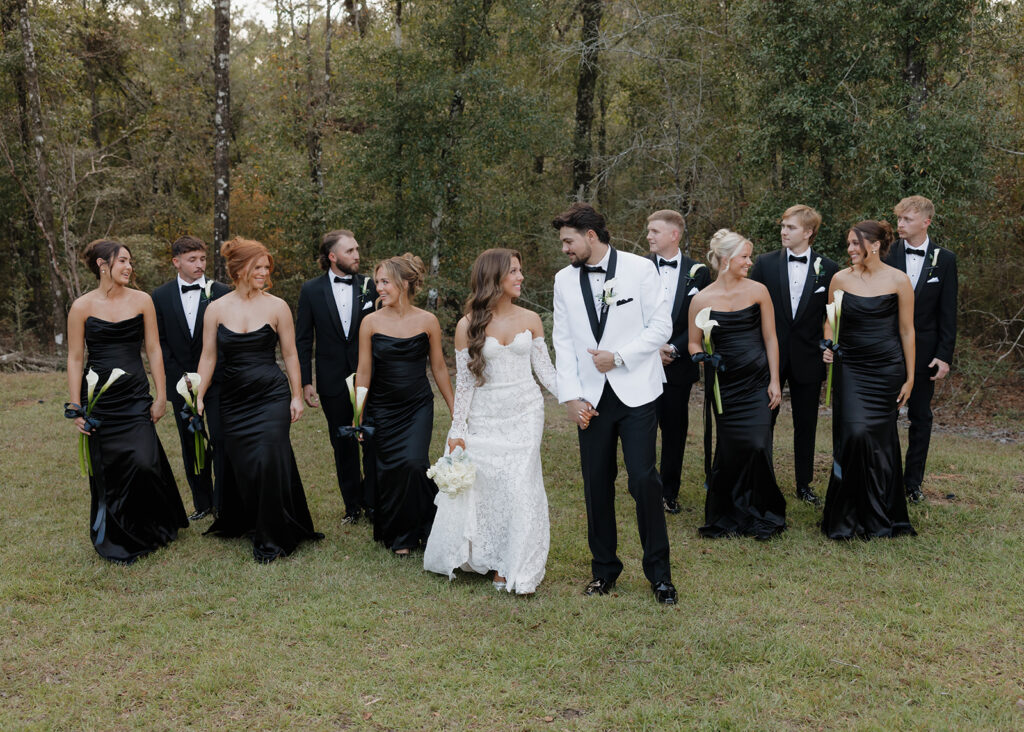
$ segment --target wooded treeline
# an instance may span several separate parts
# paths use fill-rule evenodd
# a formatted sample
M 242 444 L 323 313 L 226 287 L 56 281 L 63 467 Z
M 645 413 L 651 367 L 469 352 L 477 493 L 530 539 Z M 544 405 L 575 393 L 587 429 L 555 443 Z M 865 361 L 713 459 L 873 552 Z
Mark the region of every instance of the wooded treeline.
M 985 360 L 971 353 L 1008 354 L 999 368 L 1020 369 L 1023 287 L 1018 265 L 1024 258 L 1024 10 L 1020 3 L 967 0 L 786 0 L 355 0 L 273 0 L 269 22 L 259 23 L 230 0 L 0 0 L 0 348 L 52 349 L 70 300 L 93 284 L 77 257 L 88 240 L 113 236 L 133 247 L 139 287 L 149 290 L 169 276 L 169 241 L 192 232 L 214 245 L 235 234 L 261 239 L 277 256 L 276 292 L 294 303 L 300 282 L 316 272 L 315 245 L 325 228 L 354 229 L 367 263 L 408 249 L 421 255 L 431 268 L 427 300 L 449 328 L 467 291 L 467 268 L 481 249 L 502 244 L 523 250 L 528 277 L 523 297 L 540 309 L 549 306 L 551 274 L 563 263 L 549 219 L 572 199 L 591 200 L 608 216 L 617 247 L 646 249 L 643 220 L 652 209 L 675 208 L 686 217 L 685 246 L 699 257 L 711 232 L 726 225 L 751 237 L 760 251 L 778 247 L 777 219 L 788 204 L 813 204 L 826 218 L 817 242 L 840 262 L 846 261 L 843 239 L 848 225 L 864 217 L 887 217 L 898 198 L 914 193 L 931 197 L 939 210 L 931 232 L 961 257 L 961 355 L 983 373 Z

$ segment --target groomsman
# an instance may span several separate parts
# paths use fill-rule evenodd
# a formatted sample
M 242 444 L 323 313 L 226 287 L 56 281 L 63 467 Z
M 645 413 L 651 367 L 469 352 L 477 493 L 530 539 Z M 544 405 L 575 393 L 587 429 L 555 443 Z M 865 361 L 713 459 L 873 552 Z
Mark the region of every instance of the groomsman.
M 203 317 L 208 303 L 231 291 L 227 285 L 206 279 L 207 249 L 203 240 L 193 236 L 183 236 L 172 243 L 172 263 L 177 272 L 177 277 L 155 289 L 151 295 L 155 308 L 167 386 L 179 435 L 186 477 L 192 494 L 194 511 L 189 518 L 194 521 L 206 517 L 215 508 L 211 461 L 196 475 L 194 435 L 188 431 L 188 422 L 180 417 L 185 404 L 184 400 L 175 387 L 184 373 L 197 371 L 203 343 Z M 216 418 L 219 392 L 215 378 L 205 396 L 207 428 L 212 439 L 218 431 Z M 220 480 L 219 464 L 215 472 Z
M 904 473 L 904 483 L 908 500 L 917 503 L 924 499 L 921 488 L 929 446 L 933 417 L 931 405 L 936 380 L 944 379 L 949 372 L 956 340 L 958 281 L 956 256 L 952 251 L 940 247 L 929 237 L 928 228 L 935 211 L 933 203 L 925 197 L 914 195 L 901 200 L 894 208 L 900 240 L 893 246 L 886 263 L 907 273 L 914 290 L 914 322 L 916 337 L 916 370 L 913 389 L 907 404 L 910 423 Z
M 826 376 L 820 346 L 823 336 L 823 325 L 830 281 L 839 268 L 837 264 L 812 248 L 822 220 L 818 211 L 804 205 L 795 205 L 787 209 L 782 216 L 780 233 L 782 249 L 759 255 L 749 274 L 749 278 L 765 285 L 769 291 L 775 312 L 775 322 L 780 354 L 780 383 L 789 385 L 794 428 L 793 440 L 796 493 L 798 499 L 819 506 L 820 500 L 812 488 L 816 428 L 822 382 Z M 773 413 L 773 428 L 779 412 L 777 406 Z
M 652 260 L 657 266 L 665 301 L 669 304 L 672 323 L 671 337 L 659 350 L 666 378 L 663 392 L 657 403 L 657 413 L 662 439 L 660 475 L 664 510 L 671 514 L 679 513 L 678 497 L 686 438 L 688 429 L 689 399 L 693 383 L 699 380 L 699 370 L 696 364 L 686 357 L 688 337 L 688 312 L 692 296 L 711 283 L 708 268 L 680 252 L 679 244 L 684 224 L 682 215 L 673 210 L 658 210 L 647 218 L 647 238 Z
M 672 330 L 668 303 L 664 301 L 658 269 L 647 259 L 612 248 L 604 218 L 588 204 L 576 203 L 552 221 L 570 263 L 555 276 L 553 339 L 555 349 L 559 401 L 567 404 L 569 419 L 577 424 L 588 525 L 588 539 L 592 557 L 592 581 L 584 588 L 586 596 L 609 594 L 624 566 L 617 556 L 617 536 L 614 504 L 617 469 L 617 443 L 621 441 L 630 494 L 635 501 L 644 572 L 659 603 L 676 604 L 677 594 L 671 581 L 668 540 L 660 479 L 654 462 L 657 433 L 657 403 L 665 378 L 659 355 Z
M 296 339 L 305 402 L 312 408 L 323 407 L 334 455 L 337 477 L 346 512 L 342 524 L 355 524 L 364 512 L 372 513 L 371 490 L 360 480 L 359 447 L 355 439 L 338 437 L 336 433 L 339 427 L 352 424 L 353 410 L 345 379 L 356 370 L 358 363 L 359 329 L 363 316 L 373 311 L 377 293 L 372 279 L 359 274 L 359 245 L 351 231 L 340 229 L 325 233 L 320 245 L 319 265 L 326 273 L 304 283 L 301 289 L 297 308 Z M 368 481 L 372 483 L 372 453 L 365 444 L 363 457 Z M 316 382 L 314 387 L 312 364 L 315 344 Z

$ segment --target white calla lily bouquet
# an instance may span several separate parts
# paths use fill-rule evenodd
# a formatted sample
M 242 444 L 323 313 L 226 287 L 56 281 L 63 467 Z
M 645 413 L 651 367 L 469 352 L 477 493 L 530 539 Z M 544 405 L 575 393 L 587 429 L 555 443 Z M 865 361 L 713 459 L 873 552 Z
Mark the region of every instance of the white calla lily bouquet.
M 183 374 L 176 386 L 176 391 L 183 397 L 186 406 L 182 411 L 180 416 L 188 425 L 188 429 L 194 435 L 195 455 L 194 473 L 198 475 L 206 465 L 206 451 L 207 439 L 202 418 L 197 412 L 197 395 L 202 379 L 198 373 L 191 372 Z
M 105 384 L 97 392 L 96 388 L 99 380 L 98 375 L 91 367 L 85 376 L 87 391 L 85 405 L 64 403 L 65 417 L 72 419 L 82 417 L 85 421 L 85 426 L 90 432 L 98 428 L 102 424 L 100 420 L 92 416 L 93 411 L 97 403 L 104 393 L 122 376 L 126 374 L 125 370 L 118 368 L 112 369 Z M 90 436 L 79 432 L 78 455 L 81 474 L 87 477 L 94 474 L 89 445 Z
M 714 351 L 711 336 L 712 329 L 718 326 L 718 322 L 710 318 L 711 311 L 711 307 L 706 307 L 698 312 L 695 318 L 695 323 L 703 332 L 703 345 L 705 353 L 709 356 L 714 356 Z M 713 365 L 714 379 L 713 390 L 716 409 L 718 414 L 722 414 L 723 412 L 718 375 L 718 368 Z
M 824 341 L 825 347 L 831 349 L 834 353 L 838 350 L 839 338 L 839 333 L 843 296 L 844 298 L 844 290 L 836 290 L 833 294 L 833 302 L 826 305 L 826 318 L 832 332 L 832 337 L 831 341 Z M 834 363 L 828 363 L 826 390 L 825 406 L 829 408 L 831 401 L 833 370 Z

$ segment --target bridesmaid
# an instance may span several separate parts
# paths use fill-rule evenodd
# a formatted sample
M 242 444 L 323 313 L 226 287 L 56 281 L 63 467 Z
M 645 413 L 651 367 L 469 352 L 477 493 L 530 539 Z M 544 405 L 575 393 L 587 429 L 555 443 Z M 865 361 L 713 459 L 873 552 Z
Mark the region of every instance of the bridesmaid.
M 273 259 L 263 243 L 236 237 L 222 246 L 222 254 L 235 289 L 208 305 L 204 319 L 204 342 L 200 364 L 199 412 L 204 410 L 203 400 L 219 358 L 222 362 L 220 418 L 224 473 L 218 516 L 206 533 L 227 537 L 249 536 L 253 544 L 253 559 L 262 564 L 292 553 L 300 542 L 324 537 L 314 530 L 290 440 L 290 424 L 298 420 L 304 411 L 292 315 L 286 302 L 264 291 L 271 286 Z M 275 356 L 278 342 L 287 372 L 287 379 L 278 366 Z
M 83 259 L 98 279 L 98 287 L 76 299 L 69 310 L 67 367 L 69 398 L 65 416 L 73 418 L 78 432 L 89 435 L 89 454 L 92 466 L 90 520 L 92 544 L 101 557 L 114 562 L 128 564 L 177 538 L 178 529 L 189 524 L 170 466 L 156 432 L 155 423 L 166 413 L 166 387 L 154 305 L 148 295 L 130 287 L 133 271 L 130 250 L 112 240 L 97 240 L 87 245 Z M 89 397 L 83 372 L 91 369 L 98 375 L 97 394 L 115 368 L 125 371 L 97 401 L 90 417 L 102 423 L 97 427 L 86 427 L 83 404 Z M 144 343 L 157 397 L 152 396 L 139 350 Z M 83 365 L 86 345 L 88 349 L 88 363 Z
M 914 295 L 908 275 L 884 262 L 895 236 L 888 222 L 868 220 L 853 226 L 847 237 L 851 267 L 834 275 L 828 299 L 834 303 L 836 291 L 842 290 L 838 357 L 827 347 L 822 360 L 833 365 L 833 469 L 823 512 L 822 531 L 831 539 L 890 537 L 916 533 L 910 523 L 903 484 L 902 464 L 897 424 L 898 409 L 907 401 L 914 385 L 915 362 Z M 832 328 L 825 324 L 825 339 L 833 339 Z
M 776 482 L 772 456 L 772 410 L 780 403 L 779 356 L 773 307 L 768 290 L 761 283 L 746 279 L 752 263 L 752 243 L 737 233 L 722 228 L 711 238 L 709 259 L 718 279 L 694 296 L 690 306 L 689 351 L 691 355 L 703 354 L 703 331 L 696 324 L 696 314 L 703 309 L 711 307 L 711 318 L 719 323 L 710 331 L 714 350 L 726 368 L 718 374 L 723 412 L 715 413 L 718 434 L 713 463 L 708 470 L 704 525 L 698 530 L 702 536 L 712 538 L 739 534 L 765 540 L 785 530 L 785 501 Z M 714 371 L 708 363 L 705 367 L 706 410 L 714 400 L 712 389 Z M 705 422 L 707 453 L 710 436 L 710 419 Z
M 364 424 L 372 426 L 376 455 L 376 508 L 374 518 L 374 538 L 400 556 L 408 556 L 411 550 L 425 544 L 430 532 L 436 508 L 433 501 L 438 489 L 425 473 L 430 464 L 428 455 L 433 425 L 433 395 L 426 373 L 428 359 L 434 380 L 450 411 L 453 407 L 453 394 L 448 369 L 443 356 L 439 322 L 434 315 L 414 306 L 412 300 L 424 281 L 425 268 L 420 257 L 408 253 L 382 261 L 374 271 L 380 309 L 364 318 L 360 326 L 359 361 L 355 383 L 369 389 Z

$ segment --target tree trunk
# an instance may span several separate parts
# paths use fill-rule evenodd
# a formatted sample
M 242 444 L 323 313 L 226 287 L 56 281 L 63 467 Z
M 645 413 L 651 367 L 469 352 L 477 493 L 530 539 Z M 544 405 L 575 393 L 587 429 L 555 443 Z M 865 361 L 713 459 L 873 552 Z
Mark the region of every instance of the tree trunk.
M 582 17 L 581 52 L 577 80 L 577 97 L 573 146 L 574 153 L 572 194 L 576 200 L 584 200 L 587 196 L 593 175 L 591 167 L 592 147 L 592 129 L 594 118 L 594 99 L 598 75 L 599 30 L 602 13 L 602 0 L 581 0 L 579 5 Z
M 222 244 L 228 239 L 230 229 L 229 214 L 230 192 L 230 132 L 231 128 L 230 107 L 230 0 L 215 0 L 214 56 L 215 106 L 214 124 L 215 128 L 214 159 L 214 175 L 215 179 L 213 243 L 215 278 L 224 281 L 226 273 L 221 253 Z

